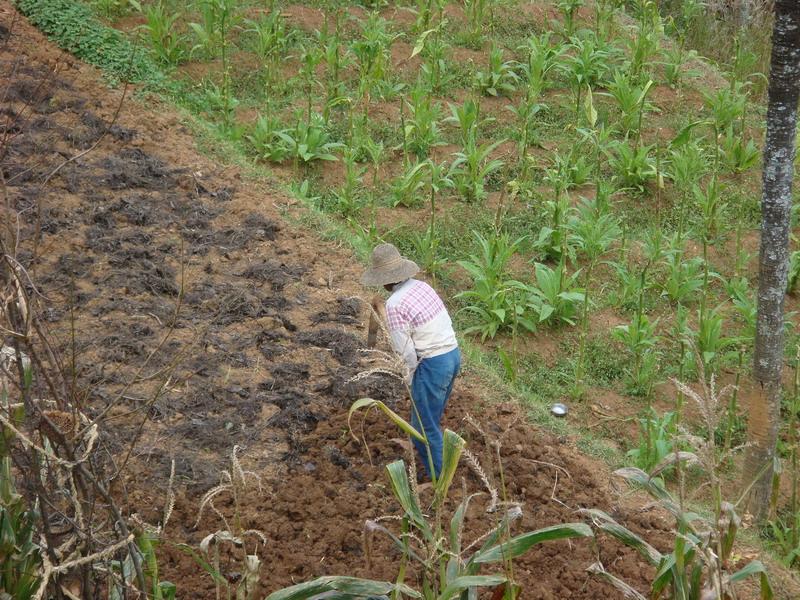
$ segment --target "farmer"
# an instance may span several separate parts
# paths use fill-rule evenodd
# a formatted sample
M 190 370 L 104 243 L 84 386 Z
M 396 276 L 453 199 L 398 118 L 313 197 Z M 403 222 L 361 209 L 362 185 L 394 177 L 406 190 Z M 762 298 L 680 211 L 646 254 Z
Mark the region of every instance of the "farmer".
M 413 278 L 420 270 L 417 264 L 403 257 L 393 244 L 380 244 L 373 249 L 371 264 L 360 279 L 365 286 L 382 286 L 391 294 L 386 303 L 386 318 L 392 347 L 407 366 L 412 399 L 411 423 L 415 429 L 422 430 L 429 444 L 436 477 L 441 472 L 443 435 L 440 422 L 460 366 L 460 353 L 450 317 L 440 297 L 427 283 Z M 414 444 L 430 477 L 428 450 L 423 443 L 413 438 Z

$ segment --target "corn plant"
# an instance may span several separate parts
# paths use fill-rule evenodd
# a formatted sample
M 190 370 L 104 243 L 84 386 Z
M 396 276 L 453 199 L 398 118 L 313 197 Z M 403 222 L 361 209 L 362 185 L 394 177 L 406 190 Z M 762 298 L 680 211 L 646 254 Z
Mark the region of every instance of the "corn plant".
M 698 329 L 696 337 L 697 348 L 706 373 L 711 374 L 717 370 L 719 360 L 725 357 L 728 350 L 737 345 L 738 339 L 733 337 L 726 337 L 723 333 L 725 320 L 720 306 L 698 314 Z
M 701 224 L 704 243 L 708 243 L 714 241 L 722 232 L 723 227 L 722 218 L 726 213 L 727 203 L 723 201 L 721 192 L 715 176 L 704 188 L 697 184 L 693 186 L 693 193 L 697 210 L 701 219 Z M 703 255 L 706 256 L 705 250 Z
M 479 131 L 481 126 L 489 121 L 482 119 L 480 113 L 480 105 L 475 99 L 469 98 L 460 106 L 449 104 L 451 115 L 445 119 L 446 123 L 457 125 L 459 130 L 459 135 L 462 146 L 466 146 L 477 141 Z
M 23 497 L 16 491 L 11 470 L 11 458 L 4 455 L 0 461 L 0 563 L 3 567 L 0 571 L 0 595 L 17 600 L 32 600 L 38 589 L 41 570 L 41 549 L 34 538 L 38 530 L 37 523 L 40 517 L 37 511 L 28 507 Z M 5 437 L 5 429 L 0 434 Z
M 517 49 L 520 54 L 526 57 L 526 60 L 519 65 L 523 80 L 526 84 L 525 93 L 527 102 L 536 101 L 546 89 L 551 72 L 557 68 L 564 50 L 564 44 L 552 45 L 550 32 L 545 32 L 539 35 L 531 35 L 528 39 L 527 45 L 521 46 Z
M 742 173 L 751 169 L 758 163 L 760 156 L 759 150 L 752 139 L 745 139 L 744 134 L 737 134 L 734 130 L 733 125 L 729 125 L 720 141 L 720 149 L 725 166 L 732 172 L 737 174 Z
M 251 133 L 245 137 L 260 159 L 276 163 L 284 162 L 289 156 L 289 151 L 280 133 L 287 133 L 277 118 L 260 115 L 257 120 Z
M 639 427 L 639 432 L 637 446 L 626 453 L 626 457 L 631 460 L 636 467 L 649 472 L 662 463 L 673 450 L 673 439 L 676 429 L 677 421 L 675 412 L 667 412 L 659 416 L 652 406 L 646 415 L 637 419 Z
M 465 333 L 479 333 L 483 339 L 492 338 L 500 331 L 535 330 L 535 323 L 526 316 L 526 288 L 522 283 L 511 278 L 508 272 L 508 262 L 517 251 L 524 238 L 520 238 L 512 241 L 507 234 L 495 234 L 487 238 L 475 233 L 480 252 L 457 263 L 473 278 L 473 289 L 459 293 L 456 297 L 468 303 L 462 310 L 475 316 L 477 323 L 467 328 Z
M 282 61 L 292 41 L 292 34 L 287 30 L 284 17 L 279 10 L 274 9 L 257 20 L 249 19 L 245 20 L 245 32 L 251 36 L 253 49 L 263 64 L 264 70 L 269 81 L 275 81 Z
M 596 40 L 589 38 L 581 38 L 573 37 L 567 47 L 567 52 L 564 56 L 563 61 L 559 64 L 559 68 L 566 79 L 572 90 L 575 98 L 575 110 L 576 116 L 580 111 L 582 93 L 587 86 L 594 88 L 604 79 L 609 69 L 612 56 L 609 51 L 598 46 Z
M 182 16 L 180 12 L 170 12 L 161 0 L 143 7 L 137 0 L 129 0 L 134 8 L 145 16 L 146 22 L 138 28 L 145 32 L 152 50 L 157 60 L 161 63 L 168 66 L 174 66 L 180 63 L 185 57 L 186 53 L 184 36 L 179 33 L 177 25 Z
M 685 258 L 685 243 L 676 232 L 671 241 L 670 246 L 665 253 L 664 265 L 666 273 L 665 279 L 661 285 L 663 295 L 675 304 L 685 304 L 690 303 L 695 295 L 703 288 L 704 280 L 704 262 L 701 257 Z
M 567 38 L 571 37 L 575 31 L 575 18 L 577 11 L 585 5 L 584 0 L 559 0 L 556 5 L 562 15 L 563 21 L 563 25 L 562 29 L 563 35 Z
M 651 154 L 653 146 L 633 145 L 626 141 L 619 141 L 612 146 L 612 150 L 608 155 L 609 162 L 621 187 L 643 192 L 646 184 L 656 178 L 658 174 L 655 158 Z
M 492 152 L 506 140 L 481 145 L 474 138 L 460 151 L 455 153 L 455 157 L 450 167 L 450 175 L 455 183 L 455 187 L 461 198 L 467 202 L 481 202 L 488 196 L 485 187 L 486 181 L 489 176 L 500 169 L 504 164 L 502 160 L 490 158 Z
M 700 144 L 696 140 L 691 140 L 670 149 L 669 161 L 670 165 L 670 171 L 668 175 L 676 186 L 679 194 L 679 207 L 678 240 L 682 241 L 685 230 L 689 197 L 694 188 L 708 171 L 710 166 L 707 154 Z
M 366 19 L 361 21 L 361 36 L 352 43 L 350 48 L 357 61 L 359 69 L 359 93 L 364 100 L 365 110 L 369 102 L 368 97 L 378 84 L 386 80 L 390 63 L 390 54 L 391 46 L 401 34 L 392 34 L 389 30 L 389 23 L 375 12 Z
M 629 62 L 627 70 L 633 80 L 640 81 L 646 79 L 645 72 L 649 69 L 651 58 L 657 54 L 659 50 L 660 42 L 663 32 L 660 26 L 660 20 L 656 9 L 654 18 L 659 20 L 658 24 L 654 24 L 650 26 L 641 26 L 637 28 L 636 35 L 629 37 L 626 42 L 628 48 Z
M 488 25 L 488 29 L 491 31 L 493 27 L 493 4 L 495 0 L 464 0 L 464 10 L 467 17 L 468 25 L 468 41 L 472 46 L 479 47 L 482 40 L 484 28 Z
M 632 359 L 631 365 L 626 371 L 626 383 L 630 392 L 636 395 L 649 396 L 657 373 L 659 352 L 656 347 L 661 338 L 655 333 L 658 320 L 652 323 L 645 313 L 637 311 L 629 324 L 617 326 L 613 331 L 614 337 L 624 345 Z
M 448 68 L 449 45 L 443 35 L 448 23 L 447 19 L 442 19 L 436 27 L 423 31 L 418 38 L 412 51 L 411 58 L 421 53 L 425 60 L 421 66 L 421 69 L 430 91 L 436 93 L 441 93 L 447 90 L 454 77 Z
M 705 106 L 710 115 L 715 131 L 717 135 L 724 131 L 737 120 L 741 118 L 745 112 L 747 99 L 741 90 L 740 86 L 721 88 L 714 92 L 707 92 L 703 94 Z
M 293 158 L 296 164 L 302 163 L 304 169 L 314 162 L 322 160 L 327 161 L 335 161 L 339 159 L 333 153 L 344 146 L 344 144 L 331 141 L 325 128 L 322 116 L 314 112 L 308 122 L 298 116 L 296 127 L 292 130 L 277 131 L 277 135 L 282 139 L 288 156 Z
M 586 258 L 583 309 L 581 320 L 581 333 L 575 379 L 576 388 L 582 388 L 583 382 L 586 340 L 588 336 L 588 311 L 591 304 L 590 294 L 594 270 L 601 259 L 609 250 L 612 244 L 618 240 L 621 234 L 618 219 L 609 211 L 609 206 L 602 201 L 584 199 L 567 223 L 567 228 L 571 241 L 577 252 Z
M 496 97 L 499 96 L 509 96 L 515 92 L 519 83 L 520 79 L 515 69 L 516 65 L 514 61 L 503 61 L 503 51 L 500 47 L 493 46 L 490 52 L 488 65 L 486 70 L 478 71 L 475 76 L 476 85 L 479 90 L 485 95 Z
M 430 162 L 426 161 L 420 161 L 409 165 L 390 185 L 391 202 L 394 207 L 400 205 L 411 208 L 420 206 L 425 202 L 425 191 L 427 176 Z
M 205 57 L 213 57 L 220 53 L 223 61 L 223 72 L 227 69 L 227 56 L 228 34 L 238 19 L 236 11 L 237 5 L 235 0 L 198 0 L 197 7 L 201 18 L 200 22 L 190 22 L 189 26 L 195 36 L 196 43 L 192 50 L 192 55 L 199 50 Z
M 539 323 L 545 323 L 553 326 L 563 324 L 575 325 L 579 314 L 579 309 L 586 301 L 585 293 L 578 286 L 581 271 L 577 271 L 568 276 L 566 272 L 566 264 L 562 261 L 555 269 L 541 263 L 535 263 L 534 267 L 535 275 L 535 283 L 529 286 L 528 307 L 537 314 Z
M 682 80 L 687 77 L 694 78 L 700 75 L 699 71 L 692 69 L 687 69 L 686 65 L 697 58 L 697 52 L 692 49 L 687 50 L 681 40 L 671 48 L 665 48 L 662 53 L 664 60 L 659 63 L 663 69 L 665 82 L 670 86 L 674 88 L 680 87 Z
M 437 195 L 448 189 L 454 188 L 455 184 L 449 174 L 449 169 L 447 163 L 437 163 L 429 158 L 429 179 L 428 184 L 429 190 L 430 217 L 427 235 L 427 243 L 418 243 L 417 248 L 424 251 L 418 254 L 421 260 L 423 268 L 435 278 L 440 266 L 444 261 L 439 259 L 437 255 L 438 239 L 436 232 L 436 203 Z
M 442 143 L 438 123 L 441 113 L 441 108 L 439 104 L 432 101 L 430 93 L 419 81 L 410 91 L 410 102 L 408 102 L 409 115 L 406 119 L 403 133 L 407 150 L 413 153 L 420 160 L 425 160 L 428 156 L 431 148 Z
M 632 76 L 617 69 L 607 87 L 608 93 L 616 102 L 621 114 L 620 122 L 622 131 L 627 138 L 631 133 L 636 133 L 636 142 L 639 140 L 642 122 L 647 112 L 653 110 L 653 106 L 647 100 L 647 96 L 653 84 L 653 80 L 649 80 L 643 85 L 638 85 Z
M 344 167 L 344 180 L 340 188 L 333 193 L 336 211 L 346 218 L 353 219 L 359 214 L 364 203 L 363 178 L 367 169 L 358 162 L 358 149 L 347 146 L 342 153 L 342 160 Z

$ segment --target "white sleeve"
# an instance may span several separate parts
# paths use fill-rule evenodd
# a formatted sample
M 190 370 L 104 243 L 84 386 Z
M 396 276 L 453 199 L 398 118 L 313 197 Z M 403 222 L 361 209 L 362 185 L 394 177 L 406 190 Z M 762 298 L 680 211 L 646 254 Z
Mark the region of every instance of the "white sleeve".
M 402 330 L 395 330 L 390 332 L 391 343 L 394 350 L 403 360 L 408 370 L 409 376 L 409 380 L 417 366 L 418 361 L 414 344 L 409 332 Z

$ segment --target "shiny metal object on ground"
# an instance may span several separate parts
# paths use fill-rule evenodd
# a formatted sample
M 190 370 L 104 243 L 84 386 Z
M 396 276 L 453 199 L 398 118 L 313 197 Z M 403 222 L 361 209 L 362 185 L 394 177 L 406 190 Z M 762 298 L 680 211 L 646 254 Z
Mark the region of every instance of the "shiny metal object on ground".
M 552 405 L 550 410 L 553 415 L 557 417 L 563 417 L 567 415 L 568 411 L 568 407 L 564 404 L 560 403 L 557 403 Z

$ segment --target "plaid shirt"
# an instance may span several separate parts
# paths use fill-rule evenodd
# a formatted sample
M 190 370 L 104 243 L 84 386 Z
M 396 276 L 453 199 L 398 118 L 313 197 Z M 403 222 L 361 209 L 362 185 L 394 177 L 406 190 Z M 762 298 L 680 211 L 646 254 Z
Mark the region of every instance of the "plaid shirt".
M 401 300 L 397 305 L 387 305 L 387 312 L 388 326 L 390 331 L 408 331 L 430 322 L 441 312 L 445 310 L 444 304 L 433 288 L 423 281 L 410 280 L 411 287 L 405 291 Z

